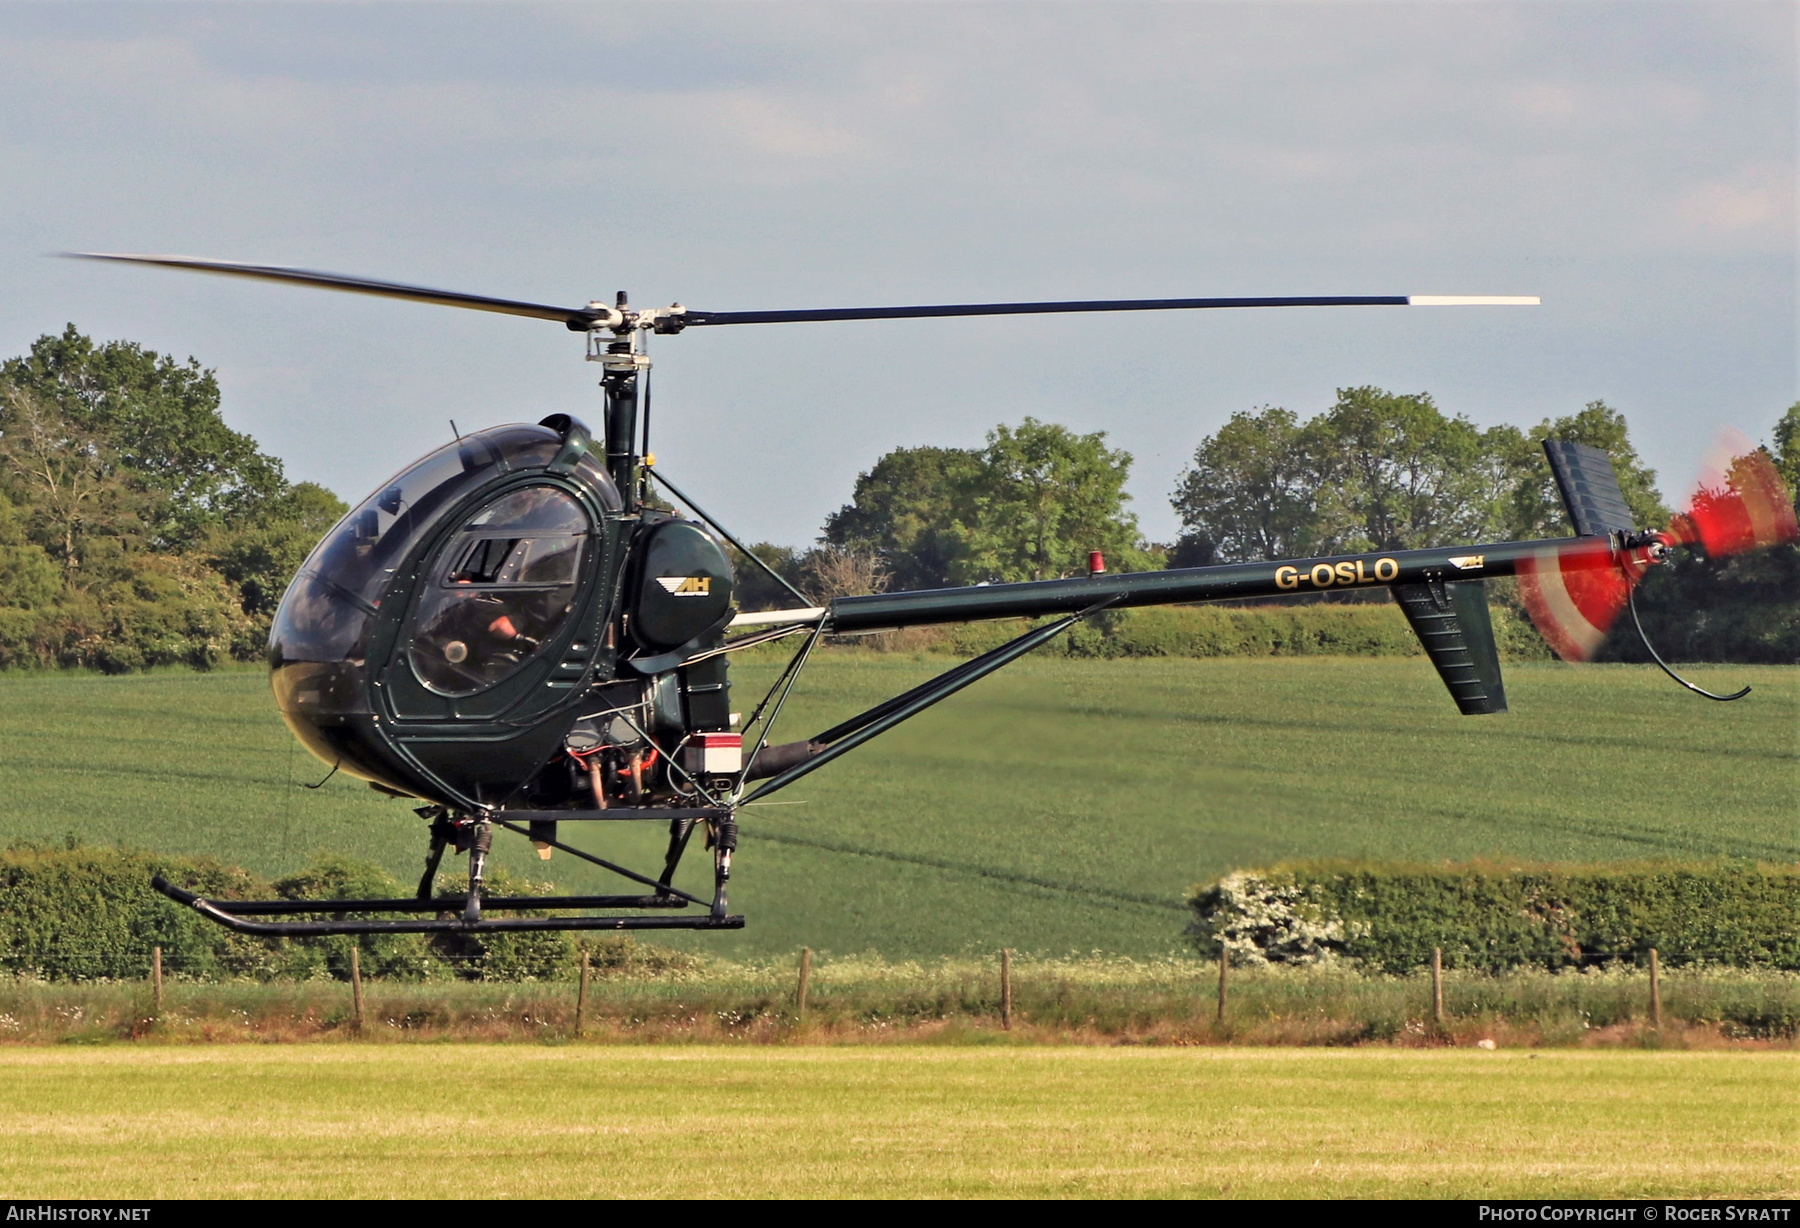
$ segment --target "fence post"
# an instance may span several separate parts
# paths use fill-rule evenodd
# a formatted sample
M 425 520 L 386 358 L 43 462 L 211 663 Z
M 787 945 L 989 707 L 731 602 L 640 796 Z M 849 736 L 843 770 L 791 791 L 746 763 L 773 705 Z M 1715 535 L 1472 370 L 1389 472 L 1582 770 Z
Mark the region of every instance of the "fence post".
M 1433 947 L 1431 967 L 1433 992 L 1433 1016 L 1435 1024 L 1441 1029 L 1444 1022 L 1443 987 L 1442 974 L 1441 948 Z
M 806 1014 L 812 958 L 812 950 L 808 947 L 803 947 L 800 958 L 797 991 L 797 1011 L 799 1018 L 803 1021 Z
M 153 995 L 153 1015 L 159 1019 L 163 1012 L 163 995 L 162 950 L 160 945 L 154 945 L 152 953 L 151 980 Z
M 574 1035 L 579 1037 L 583 1034 L 585 1021 L 585 1011 L 588 992 L 590 969 L 590 957 L 588 949 L 584 943 L 581 950 L 581 959 L 579 975 L 578 992 L 574 1024 Z
M 1013 996 L 1012 992 L 1011 959 L 1010 949 L 1003 948 L 1000 953 L 1001 961 L 1001 1013 L 1003 1029 L 1010 1030 L 1012 1022 Z
M 1657 949 L 1653 947 L 1649 951 L 1650 989 L 1650 1006 L 1652 1025 L 1659 1029 L 1662 1025 L 1662 1006 L 1660 988 L 1660 978 L 1659 957 Z
M 1229 951 L 1222 943 L 1219 964 L 1217 1022 L 1223 1024 L 1226 1017 L 1228 986 Z
M 351 960 L 351 981 L 353 996 L 353 1027 L 358 1032 L 362 1032 L 364 1016 L 362 986 L 360 974 L 359 945 L 353 945 L 350 952 Z

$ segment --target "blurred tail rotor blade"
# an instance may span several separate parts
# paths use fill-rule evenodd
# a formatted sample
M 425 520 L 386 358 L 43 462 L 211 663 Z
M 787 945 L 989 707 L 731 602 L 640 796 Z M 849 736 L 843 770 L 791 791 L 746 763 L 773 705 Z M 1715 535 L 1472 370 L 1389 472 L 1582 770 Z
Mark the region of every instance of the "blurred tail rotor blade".
M 1591 661 L 1605 640 L 1607 633 L 1627 604 L 1631 587 L 1641 573 L 1628 571 L 1607 540 L 1589 538 L 1541 550 L 1519 562 L 1517 572 L 1521 595 L 1531 620 L 1560 658 L 1566 661 Z
M 1792 496 L 1767 453 L 1740 438 L 1730 439 L 1710 457 L 1699 487 L 1686 513 L 1676 515 L 1669 531 L 1679 541 L 1689 544 L 1698 543 L 1710 557 L 1725 557 L 1800 539 Z

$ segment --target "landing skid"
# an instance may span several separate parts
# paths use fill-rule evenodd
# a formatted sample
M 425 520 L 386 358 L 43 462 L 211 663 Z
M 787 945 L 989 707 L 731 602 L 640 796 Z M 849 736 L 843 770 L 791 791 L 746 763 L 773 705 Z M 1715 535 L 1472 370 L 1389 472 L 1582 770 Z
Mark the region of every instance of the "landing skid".
M 339 918 L 315 921 L 256 921 L 247 917 L 305 913 L 398 912 L 461 913 L 466 901 L 460 897 L 421 901 L 415 899 L 231 901 L 213 901 L 184 890 L 157 876 L 151 886 L 167 897 L 236 932 L 264 936 L 299 937 L 393 933 L 448 933 L 471 934 L 505 932 L 652 929 L 743 929 L 743 915 L 649 916 L 604 916 L 481 918 L 471 923 L 459 915 L 386 921 Z M 687 900 L 668 897 L 570 897 L 490 897 L 481 902 L 486 909 L 501 909 L 686 908 Z
M 180 888 L 158 875 L 151 880 L 155 891 L 236 932 L 269 937 L 306 937 L 395 933 L 484 933 L 605 930 L 743 929 L 745 917 L 727 912 L 726 890 L 737 833 L 732 811 L 724 807 L 656 812 L 646 810 L 616 817 L 671 818 L 669 850 L 661 879 L 651 878 L 558 841 L 546 831 L 559 818 L 615 818 L 608 812 L 490 812 L 456 821 L 433 807 L 432 844 L 417 896 L 409 899 L 211 900 Z M 532 838 L 651 889 L 649 895 L 488 897 L 482 887 L 494 826 Z M 710 901 L 673 886 L 671 881 L 695 827 L 705 822 L 714 855 L 714 894 Z M 439 860 L 450 842 L 470 853 L 469 887 L 465 895 L 441 896 L 433 894 Z M 550 912 L 597 910 L 684 910 L 691 904 L 706 910 L 700 915 L 672 916 L 611 915 L 510 917 L 489 918 L 483 910 Z M 352 913 L 410 913 L 433 915 L 389 920 L 348 917 Z M 309 914 L 319 919 L 267 921 L 252 918 Z

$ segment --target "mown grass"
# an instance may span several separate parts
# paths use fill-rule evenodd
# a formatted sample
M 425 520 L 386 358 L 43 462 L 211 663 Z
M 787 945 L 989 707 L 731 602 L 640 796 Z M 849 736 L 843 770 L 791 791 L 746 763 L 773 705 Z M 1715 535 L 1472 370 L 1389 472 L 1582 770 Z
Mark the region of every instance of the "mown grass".
M 280 1197 L 816 1197 L 835 1196 L 1622 1197 L 1789 1196 L 1796 1194 L 1793 1054 L 1350 1050 L 946 1048 L 830 1049 L 443 1046 L 0 1050 L 0 1185 L 14 1198 Z
M 1162 955 L 1180 947 L 1185 889 L 1228 870 L 1299 857 L 1596 861 L 1674 857 L 1800 859 L 1800 669 L 1699 667 L 1702 683 L 1753 682 L 1757 693 L 1738 705 L 1704 705 L 1647 668 L 1511 665 L 1508 716 L 1460 718 L 1423 659 L 1024 660 L 745 815 L 731 902 L 751 918 L 746 932 L 674 940 L 737 957 L 813 948 L 908 958 L 1006 946 L 1035 951 Z M 341 777 L 306 791 L 325 771 L 296 748 L 275 716 L 260 673 L 0 676 L 0 838 L 120 842 L 178 854 L 211 853 L 269 875 L 294 871 L 318 849 L 362 854 L 406 879 L 417 872 L 425 832 L 408 808 Z M 838 652 L 815 663 L 776 737 L 801 737 L 945 667 L 944 657 Z M 499 846 L 509 868 L 582 890 L 600 889 L 605 877 L 565 857 L 541 866 L 519 840 Z M 779 665 L 767 655 L 737 667 L 734 707 L 748 710 Z M 661 832 L 606 833 L 609 850 L 648 865 L 658 859 Z
M 961 957 L 919 962 L 850 957 L 814 961 L 805 1012 L 799 1008 L 796 959 L 739 962 L 709 959 L 653 970 L 633 961 L 596 964 L 579 1024 L 577 986 L 569 982 L 364 982 L 362 1026 L 355 1026 L 351 986 L 337 982 L 166 982 L 160 1014 L 147 983 L 0 982 L 0 1044 L 143 1044 L 476 1040 L 856 1044 L 923 1041 L 964 1044 L 1341 1045 L 1458 1046 L 1485 1040 L 1501 1045 L 1695 1047 L 1729 1044 L 1792 1047 L 1800 1030 L 1800 975 L 1730 969 L 1687 969 L 1661 978 L 1662 1023 L 1653 1023 L 1648 974 L 1628 969 L 1584 973 L 1525 971 L 1499 976 L 1451 972 L 1444 981 L 1445 1020 L 1434 1020 L 1429 975 L 1380 976 L 1341 967 L 1235 969 L 1220 1020 L 1216 965 L 1190 959 L 1014 958 L 1012 1014 L 1004 1017 L 998 960 Z

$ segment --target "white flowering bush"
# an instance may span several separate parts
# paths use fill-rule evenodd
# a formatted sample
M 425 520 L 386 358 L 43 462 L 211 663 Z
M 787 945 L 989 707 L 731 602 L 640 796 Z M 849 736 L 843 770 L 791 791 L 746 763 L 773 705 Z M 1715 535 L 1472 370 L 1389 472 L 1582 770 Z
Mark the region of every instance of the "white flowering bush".
M 1309 965 L 1329 963 L 1343 955 L 1347 940 L 1360 936 L 1365 926 L 1345 922 L 1323 899 L 1315 884 L 1301 884 L 1291 875 L 1266 875 L 1241 871 L 1223 877 L 1216 885 L 1198 890 L 1192 900 L 1197 918 L 1188 931 L 1203 951 L 1213 955 L 1225 949 L 1238 964 L 1264 966 L 1272 964 Z

